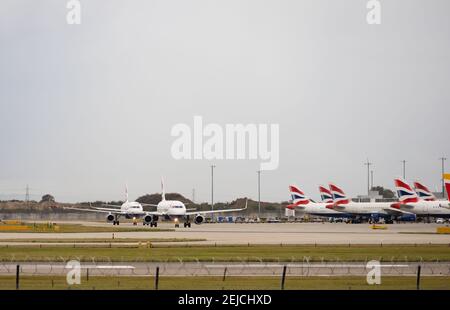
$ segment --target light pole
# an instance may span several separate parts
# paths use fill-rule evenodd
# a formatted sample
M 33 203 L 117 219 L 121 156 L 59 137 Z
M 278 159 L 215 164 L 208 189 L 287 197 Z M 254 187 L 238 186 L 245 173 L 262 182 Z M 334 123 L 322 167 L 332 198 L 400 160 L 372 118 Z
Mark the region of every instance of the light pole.
M 403 179 L 406 179 L 406 160 L 403 160 L 401 161 L 403 165 Z
M 445 172 L 444 161 L 448 159 L 446 157 L 442 157 L 438 159 L 442 160 L 441 161 L 441 173 L 442 189 L 442 197 L 445 198 L 445 187 L 444 174 Z
M 260 218 L 261 207 L 260 200 L 260 182 L 261 170 L 259 170 L 257 171 L 258 177 L 258 218 Z
M 214 169 L 216 166 L 214 165 L 209 166 L 211 167 L 211 211 L 215 210 L 214 209 Z M 213 222 L 214 220 L 214 214 L 212 212 L 211 216 Z
M 373 180 L 373 176 L 374 172 L 375 171 L 371 170 L 371 184 L 370 188 L 373 189 L 373 183 L 374 185 Z
M 368 158 L 367 161 L 364 165 L 367 165 L 367 194 L 369 197 L 370 193 L 370 166 L 374 163 L 369 162 Z

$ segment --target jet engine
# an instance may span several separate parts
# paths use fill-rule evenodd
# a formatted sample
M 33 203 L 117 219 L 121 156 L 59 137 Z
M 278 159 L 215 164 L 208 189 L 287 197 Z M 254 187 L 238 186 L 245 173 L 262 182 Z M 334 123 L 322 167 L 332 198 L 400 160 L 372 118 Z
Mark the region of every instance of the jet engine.
M 109 213 L 106 218 L 108 222 L 113 222 L 115 219 L 114 215 L 111 213 Z
M 205 219 L 203 215 L 196 215 L 194 219 L 194 223 L 198 225 L 204 222 Z
M 153 223 L 156 219 L 155 216 L 151 215 L 152 214 L 148 214 L 144 216 L 144 220 L 143 218 L 145 224 L 149 224 Z

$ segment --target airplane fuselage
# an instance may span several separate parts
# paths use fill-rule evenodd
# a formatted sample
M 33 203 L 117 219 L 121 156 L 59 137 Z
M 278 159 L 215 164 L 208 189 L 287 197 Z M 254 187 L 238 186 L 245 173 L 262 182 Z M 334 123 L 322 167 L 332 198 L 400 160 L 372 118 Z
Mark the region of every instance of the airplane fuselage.
M 327 205 L 331 205 L 331 203 L 327 203 L 321 202 L 317 203 L 311 202 L 306 205 L 302 206 L 297 206 L 296 209 L 297 210 L 304 213 L 317 216 L 334 217 L 350 217 L 352 216 L 346 213 L 342 212 L 341 212 L 327 208 Z
M 401 202 L 394 205 L 404 211 L 410 212 L 422 217 L 450 217 L 450 210 L 449 201 L 429 201 L 421 200 L 423 201 L 404 203 L 403 205 Z

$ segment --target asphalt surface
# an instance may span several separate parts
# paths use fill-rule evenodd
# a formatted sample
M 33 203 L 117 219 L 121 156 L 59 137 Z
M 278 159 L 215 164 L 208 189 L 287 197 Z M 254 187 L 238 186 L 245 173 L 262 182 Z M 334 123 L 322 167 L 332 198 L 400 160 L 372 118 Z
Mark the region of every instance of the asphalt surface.
M 194 225 L 190 228 L 177 228 L 173 231 L 153 232 L 124 232 L 114 233 L 114 238 L 183 238 L 206 239 L 206 241 L 188 242 L 192 244 L 279 244 L 379 244 L 450 244 L 450 234 L 436 234 L 436 228 L 443 225 L 424 223 L 411 223 L 386 225 L 386 230 L 372 229 L 372 225 L 366 224 L 322 223 L 258 223 L 244 224 L 222 223 L 220 224 L 210 224 Z M 0 233 L 0 244 L 6 244 L 1 240 L 10 239 L 18 240 L 23 239 L 33 239 L 37 241 L 41 239 L 80 239 L 93 238 L 112 239 L 113 233 Z M 93 222 L 80 222 L 84 225 L 106 226 L 112 224 Z M 174 228 L 172 223 L 160 223 L 158 227 L 165 228 Z M 129 223 L 122 222 L 120 227 L 136 227 Z M 7 243 L 15 244 L 12 241 Z M 184 244 L 178 242 L 175 244 Z

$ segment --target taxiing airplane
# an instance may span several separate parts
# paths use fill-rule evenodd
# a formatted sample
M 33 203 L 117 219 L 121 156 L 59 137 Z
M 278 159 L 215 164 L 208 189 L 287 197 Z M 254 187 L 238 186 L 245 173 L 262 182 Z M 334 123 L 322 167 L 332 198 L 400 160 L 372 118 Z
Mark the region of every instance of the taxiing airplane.
M 444 201 L 438 200 L 432 201 L 420 199 L 416 192 L 415 192 L 405 179 L 397 178 L 394 181 L 399 201 L 398 203 L 392 204 L 392 208 L 409 212 L 413 213 L 421 217 L 440 217 L 438 218 L 450 217 L 449 201 Z
M 179 222 L 184 220 L 184 227 L 191 227 L 191 218 L 192 216 L 195 224 L 200 224 L 204 222 L 205 218 L 204 216 L 208 214 L 228 212 L 236 212 L 245 210 L 247 207 L 247 200 L 244 208 L 236 209 L 225 209 L 202 211 L 196 211 L 188 210 L 183 202 L 175 200 L 166 200 L 164 186 L 163 182 L 161 182 L 162 192 L 162 200 L 157 204 L 145 204 L 137 202 L 128 202 L 128 191 L 126 191 L 126 201 L 121 206 L 115 205 L 105 205 L 110 208 L 98 207 L 91 207 L 91 209 L 71 208 L 77 210 L 86 211 L 107 213 L 106 219 L 114 225 L 119 225 L 119 218 L 123 216 L 128 219 L 132 219 L 143 218 L 143 225 L 150 225 L 150 227 L 157 227 L 157 224 L 160 217 L 164 219 L 174 221 L 175 227 L 179 227 Z M 156 211 L 144 211 L 142 206 L 156 207 Z
M 129 202 L 128 193 L 128 188 L 126 185 L 125 192 L 126 199 L 123 204 L 119 205 L 108 204 L 104 204 L 105 207 L 93 207 L 92 204 L 90 209 L 80 208 L 65 208 L 67 209 L 81 211 L 103 213 L 107 213 L 106 220 L 113 223 L 113 225 L 119 225 L 119 218 L 123 216 L 128 219 L 133 219 L 134 221 L 138 218 L 144 217 L 148 213 L 143 210 L 143 206 L 147 206 L 146 204 L 142 204 L 138 202 L 134 201 Z

